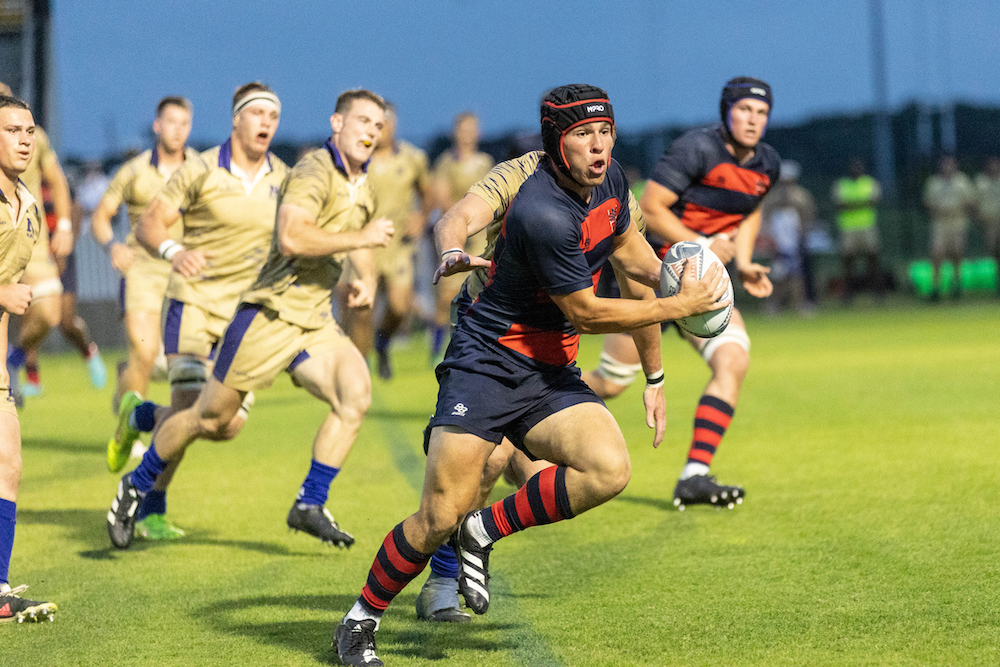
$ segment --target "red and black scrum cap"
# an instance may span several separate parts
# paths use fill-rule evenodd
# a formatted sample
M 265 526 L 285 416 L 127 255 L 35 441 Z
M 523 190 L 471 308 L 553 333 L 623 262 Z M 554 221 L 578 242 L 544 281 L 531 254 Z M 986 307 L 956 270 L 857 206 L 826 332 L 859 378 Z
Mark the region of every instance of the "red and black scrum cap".
M 543 99 L 541 105 L 541 132 L 544 150 L 559 169 L 568 175 L 569 169 L 565 159 L 562 141 L 565 135 L 575 127 L 592 122 L 606 121 L 614 125 L 614 116 L 612 106 L 604 89 L 585 84 L 571 84 L 554 88 Z

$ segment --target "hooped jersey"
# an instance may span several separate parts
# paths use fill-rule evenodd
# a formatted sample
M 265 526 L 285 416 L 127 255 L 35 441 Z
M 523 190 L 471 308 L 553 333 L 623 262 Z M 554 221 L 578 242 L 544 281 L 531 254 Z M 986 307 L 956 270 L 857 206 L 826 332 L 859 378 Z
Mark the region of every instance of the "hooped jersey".
M 601 268 L 613 251 L 615 238 L 627 231 L 631 219 L 627 202 L 629 194 L 626 176 L 617 161 L 611 160 L 605 181 L 593 189 L 589 203 L 558 185 L 552 168 L 546 160 L 525 181 L 508 209 L 496 241 L 488 281 L 479 297 L 459 320 L 458 327 L 514 353 L 514 358 L 529 367 L 543 370 L 548 366 L 572 365 L 577 356 L 579 335 L 550 296 L 569 294 L 596 285 Z
M 778 179 L 781 160 L 774 148 L 762 142 L 757 144 L 752 157 L 745 164 L 738 164 L 726 147 L 722 126 L 691 130 L 677 139 L 659 161 L 650 179 L 678 195 L 678 201 L 670 208 L 684 226 L 704 236 L 711 236 L 721 233 L 732 234 L 747 216 L 757 209 L 763 198 Z M 661 258 L 667 253 L 671 243 L 649 235 L 650 242 Z

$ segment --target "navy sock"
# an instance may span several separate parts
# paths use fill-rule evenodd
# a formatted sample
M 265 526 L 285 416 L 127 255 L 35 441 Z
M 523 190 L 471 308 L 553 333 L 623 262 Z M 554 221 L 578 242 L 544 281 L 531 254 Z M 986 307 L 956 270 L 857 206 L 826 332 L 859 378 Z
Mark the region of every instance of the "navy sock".
M 443 577 L 458 579 L 459 573 L 458 561 L 453 548 L 446 543 L 440 546 L 432 556 L 430 562 L 430 566 L 433 573 Z
M 297 498 L 298 502 L 311 505 L 324 505 L 328 496 L 329 486 L 341 469 L 325 465 L 313 459 L 308 475 L 304 481 Z
M 16 519 L 16 503 L 4 499 L 0 499 L 0 584 L 4 583 L 8 583 L 9 567 L 14 539 Z
M 162 473 L 166 466 L 166 462 L 161 459 L 157 453 L 155 448 L 155 444 L 151 444 L 138 467 L 131 474 L 132 482 L 140 492 L 147 494 L 151 491 L 157 477 Z
M 381 330 L 377 331 L 375 336 L 374 347 L 377 352 L 382 353 L 388 350 L 391 339 L 388 335 L 387 337 Z
M 165 514 L 167 509 L 166 496 L 166 490 L 150 490 L 141 503 L 137 512 L 136 520 L 141 521 L 151 514 Z
M 155 413 L 157 406 L 153 401 L 146 401 L 135 407 L 130 417 L 130 422 L 133 427 L 142 432 L 152 432 L 155 427 Z
M 13 346 L 8 353 L 7 361 L 8 367 L 18 369 L 26 364 L 26 352 L 19 346 Z

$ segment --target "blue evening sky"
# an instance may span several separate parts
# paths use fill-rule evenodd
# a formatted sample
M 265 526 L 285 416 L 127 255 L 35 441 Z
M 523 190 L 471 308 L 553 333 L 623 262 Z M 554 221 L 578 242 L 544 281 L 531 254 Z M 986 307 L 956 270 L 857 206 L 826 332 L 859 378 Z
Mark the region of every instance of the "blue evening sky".
M 873 104 L 867 0 L 631 0 L 613 1 L 535 0 L 364 0 L 160 0 L 54 0 L 54 47 L 58 102 L 58 137 L 62 154 L 93 157 L 143 143 L 156 101 L 168 93 L 188 96 L 195 105 L 193 141 L 216 144 L 228 135 L 230 98 L 237 85 L 257 78 L 270 84 L 282 98 L 283 113 L 277 141 L 320 139 L 329 132 L 328 120 L 337 92 L 350 87 L 369 87 L 397 103 L 403 136 L 417 142 L 448 129 L 453 114 L 468 109 L 480 114 L 485 135 L 537 127 L 537 102 L 547 88 L 572 81 L 596 84 L 609 90 L 621 129 L 628 131 L 664 124 L 705 122 L 715 119 L 719 91 L 726 78 L 747 73 L 770 81 L 777 97 L 772 121 L 784 125 L 818 115 L 867 109 Z M 895 107 L 919 97 L 930 103 L 950 98 L 984 104 L 1000 104 L 1000 3 L 995 0 L 885 0 L 890 101 Z

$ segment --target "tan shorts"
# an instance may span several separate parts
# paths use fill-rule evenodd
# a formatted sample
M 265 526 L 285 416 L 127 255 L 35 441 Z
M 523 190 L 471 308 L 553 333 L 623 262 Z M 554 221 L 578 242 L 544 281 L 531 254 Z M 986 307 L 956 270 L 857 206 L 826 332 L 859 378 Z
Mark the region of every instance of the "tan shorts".
M 319 329 L 306 329 L 278 318 L 277 313 L 261 305 L 243 303 L 226 330 L 213 371 L 215 378 L 229 388 L 239 391 L 250 391 L 269 387 L 282 371 L 292 373 L 299 364 L 312 357 L 318 357 L 339 348 L 353 344 L 333 319 Z
M 936 221 L 932 223 L 931 238 L 931 253 L 935 256 L 951 255 L 956 256 L 964 255 L 966 239 L 967 221 L 961 220 L 959 221 Z
M 49 296 L 57 296 L 62 294 L 63 290 L 58 267 L 54 259 L 50 253 L 48 243 L 40 240 L 35 246 L 26 268 L 21 278 L 20 283 L 32 286 L 32 299 L 37 299 Z
M 374 256 L 376 275 L 388 285 L 405 287 L 414 285 L 414 248 L 412 244 L 402 243 L 395 247 L 379 248 L 374 251 Z
M 213 360 L 216 346 L 223 336 L 228 321 L 195 305 L 168 298 L 163 300 L 161 319 L 163 327 L 163 339 L 165 355 L 179 354 L 196 356 Z
M 879 241 L 877 229 L 874 225 L 868 228 L 848 230 L 841 230 L 841 256 L 852 256 L 862 254 L 877 254 L 879 249 Z
M 163 306 L 165 293 L 171 270 L 171 264 L 163 260 L 154 258 L 146 254 L 144 250 L 136 250 L 136 259 L 125 275 L 124 311 L 128 313 L 147 312 L 161 312 Z

